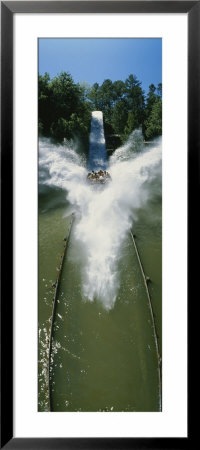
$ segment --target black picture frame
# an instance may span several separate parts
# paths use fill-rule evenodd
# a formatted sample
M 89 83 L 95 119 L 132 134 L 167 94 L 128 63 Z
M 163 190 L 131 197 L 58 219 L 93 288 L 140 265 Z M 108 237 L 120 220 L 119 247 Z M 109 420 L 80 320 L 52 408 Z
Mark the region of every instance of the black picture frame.
M 13 438 L 13 285 L 11 281 L 13 277 L 13 141 L 13 17 L 15 13 L 150 13 L 187 13 L 188 17 L 188 278 L 189 284 L 188 297 L 192 296 L 192 291 L 197 271 L 192 264 L 192 256 L 195 245 L 195 235 L 198 231 L 198 225 L 195 215 L 195 196 L 199 186 L 198 180 L 199 172 L 198 156 L 200 147 L 200 1 L 156 1 L 34 1 L 7 1 L 1 2 L 1 448 L 10 449 L 108 449 L 174 449 L 193 448 L 194 438 L 191 417 L 191 405 L 189 400 L 188 415 L 188 438 L 60 438 Z M 189 354 L 188 364 L 189 380 L 190 374 L 195 369 Z M 188 305 L 188 313 L 191 321 L 191 307 Z M 189 327 L 190 335 L 189 344 L 191 349 L 191 331 Z

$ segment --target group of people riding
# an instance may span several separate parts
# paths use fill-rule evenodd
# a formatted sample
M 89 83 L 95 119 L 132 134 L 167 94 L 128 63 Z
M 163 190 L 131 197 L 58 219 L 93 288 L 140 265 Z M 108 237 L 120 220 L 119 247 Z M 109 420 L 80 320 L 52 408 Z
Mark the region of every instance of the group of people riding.
M 103 183 L 103 184 L 107 182 L 107 181 L 111 179 L 110 173 L 105 170 L 101 170 L 97 171 L 92 170 L 92 171 L 88 173 L 87 178 L 92 184 L 97 183 Z

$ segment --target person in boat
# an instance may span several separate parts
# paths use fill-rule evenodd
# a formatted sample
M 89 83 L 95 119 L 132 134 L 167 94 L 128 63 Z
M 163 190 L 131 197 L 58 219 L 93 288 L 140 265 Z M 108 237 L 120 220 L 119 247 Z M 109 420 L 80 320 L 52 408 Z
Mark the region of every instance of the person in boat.
M 100 169 L 98 172 L 93 170 L 91 170 L 93 171 L 88 173 L 87 177 L 92 183 L 97 182 L 104 183 L 109 179 L 111 178 L 110 174 L 105 170 Z
M 93 180 L 93 175 L 90 171 L 87 176 L 87 178 L 91 180 L 92 178 Z

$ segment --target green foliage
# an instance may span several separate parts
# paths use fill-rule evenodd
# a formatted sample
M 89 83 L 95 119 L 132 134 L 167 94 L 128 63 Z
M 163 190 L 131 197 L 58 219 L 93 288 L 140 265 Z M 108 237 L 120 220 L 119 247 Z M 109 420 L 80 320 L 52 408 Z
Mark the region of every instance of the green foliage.
M 145 139 L 150 140 L 162 134 L 162 85 L 160 82 L 157 87 L 157 89 L 152 83 L 149 87 L 149 91 L 147 96 L 145 112 L 145 119 L 143 123 L 143 132 Z
M 162 83 L 159 83 L 157 87 L 157 94 L 160 99 L 162 99 Z
M 125 81 L 119 80 L 113 82 L 107 78 L 100 87 L 100 85 L 96 83 L 91 87 L 88 97 L 90 99 L 93 110 L 98 109 L 103 110 L 105 129 L 108 133 L 113 133 L 128 134 L 130 129 L 132 130 L 142 125 L 145 117 L 145 97 L 139 81 L 136 76 L 131 74 Z M 131 119 L 134 115 L 134 121 Z
M 162 103 L 161 99 L 157 98 L 153 104 L 152 107 L 150 114 L 148 118 L 145 122 L 145 137 L 150 140 L 157 136 L 161 135 L 162 133 Z
M 50 88 L 52 92 L 54 106 L 57 117 L 69 117 L 72 112 L 76 109 L 78 105 L 78 101 L 79 89 L 73 82 L 72 77 L 68 74 L 63 72 L 57 77 L 53 78 L 50 84 Z
M 119 100 L 123 98 L 125 94 L 125 83 L 123 81 L 119 80 L 118 80 L 114 82 L 113 83 L 113 96 L 115 101 Z
M 132 111 L 128 113 L 128 117 L 127 122 L 125 128 L 125 135 L 129 135 L 132 131 L 138 127 L 138 120 L 133 111 Z
M 39 120 L 38 125 L 38 133 L 40 137 L 43 133 L 43 125 L 41 121 L 42 120 Z
M 38 104 L 40 131 L 46 136 L 51 136 L 58 140 L 69 139 L 77 135 L 87 144 L 89 130 L 90 128 L 91 108 L 90 104 L 86 99 L 87 95 L 86 90 L 86 86 L 80 86 L 79 84 L 75 84 L 70 74 L 62 71 L 59 76 L 55 77 L 51 81 L 48 74 L 39 77 L 39 95 Z
M 58 140 L 62 140 L 66 137 L 70 138 L 69 137 L 68 130 L 68 123 L 65 119 L 61 117 L 56 121 L 51 124 L 50 131 L 50 135 L 53 137 Z
M 75 84 L 70 74 L 65 72 L 62 72 L 51 80 L 49 74 L 40 75 L 38 81 L 38 100 L 39 122 L 39 134 L 46 136 L 51 136 L 57 140 L 70 139 L 77 135 L 87 147 L 88 143 L 88 137 L 90 129 L 91 111 L 100 109 L 103 113 L 105 133 L 109 135 L 116 134 L 120 135 L 122 140 L 126 139 L 131 132 L 142 126 L 143 133 L 146 139 L 150 139 L 162 133 L 162 83 L 155 87 L 152 83 L 149 87 L 149 91 L 146 100 L 140 82 L 135 75 L 131 74 L 125 81 L 119 80 L 113 82 L 109 79 L 105 79 L 101 86 L 96 82 L 92 87 L 85 82 L 79 84 Z
M 99 100 L 99 85 L 100 84 L 96 83 L 90 88 L 88 95 L 88 96 L 89 101 L 90 99 L 91 105 L 92 110 L 98 110 L 100 109 Z
M 135 117 L 135 127 L 139 127 L 142 123 L 144 115 L 144 111 L 145 101 L 144 93 L 141 87 L 141 84 L 135 75 L 131 75 L 125 80 L 126 90 L 127 101 L 128 107 L 128 111 L 133 113 Z
M 152 83 L 149 87 L 149 91 L 147 96 L 146 111 L 146 112 L 150 112 L 154 103 L 155 102 L 157 98 L 156 93 L 156 88 Z
M 122 134 L 124 133 L 124 129 L 126 125 L 127 121 L 127 115 L 128 117 L 126 105 L 124 101 L 122 100 L 118 100 L 120 101 L 116 102 L 112 110 L 111 117 L 111 122 L 114 132 L 118 134 Z
M 76 136 L 82 138 L 86 140 L 88 132 L 87 126 L 84 123 L 77 115 L 78 114 L 74 113 L 70 116 L 69 120 L 67 120 L 62 117 L 57 120 L 58 121 L 53 122 L 50 129 L 50 133 L 52 137 L 58 140 L 63 140 L 64 138 L 69 139 Z

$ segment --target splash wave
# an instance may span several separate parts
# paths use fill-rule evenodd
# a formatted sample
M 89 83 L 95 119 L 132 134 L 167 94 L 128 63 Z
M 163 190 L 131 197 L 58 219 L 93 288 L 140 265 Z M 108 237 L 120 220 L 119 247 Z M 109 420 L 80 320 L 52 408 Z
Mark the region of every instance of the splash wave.
M 105 308 L 109 310 L 114 306 L 119 286 L 117 263 L 120 253 L 120 247 L 125 237 L 129 231 L 136 216 L 137 208 L 142 207 L 153 194 L 150 185 L 152 180 L 161 178 L 161 139 L 147 149 L 144 146 L 141 131 L 133 132 L 126 144 L 115 151 L 110 159 L 109 166 L 112 182 L 100 189 L 93 187 L 86 182 L 87 173 L 86 162 L 84 158 L 78 154 L 72 143 L 61 146 L 56 146 L 46 139 L 41 140 L 39 144 L 39 183 L 61 188 L 66 191 L 66 197 L 76 211 L 78 218 L 75 228 L 75 237 L 81 244 L 84 249 L 83 280 L 82 286 L 83 298 L 92 301 L 96 299 L 101 300 Z

